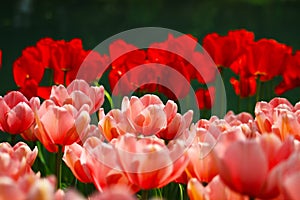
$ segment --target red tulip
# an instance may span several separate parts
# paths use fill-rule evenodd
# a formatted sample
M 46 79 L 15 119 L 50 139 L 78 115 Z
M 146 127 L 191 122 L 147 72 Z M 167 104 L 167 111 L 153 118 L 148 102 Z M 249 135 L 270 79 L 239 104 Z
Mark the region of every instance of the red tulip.
M 204 48 L 212 58 L 216 64 L 217 66 L 230 67 L 233 62 L 240 56 L 244 53 L 247 47 L 253 43 L 254 39 L 254 33 L 242 29 L 240 30 L 229 31 L 227 35 L 223 36 L 221 36 L 215 33 L 209 34 L 204 37 L 203 42 L 203 46 Z
M 299 77 L 300 69 L 300 51 L 298 50 L 293 55 L 289 55 L 284 64 L 284 70 L 282 71 L 283 81 L 280 82 L 279 85 L 277 85 L 275 89 L 275 93 L 278 95 L 280 95 L 287 91 L 299 86 L 300 86 L 300 75 Z
M 246 52 L 241 56 L 232 64 L 230 68 L 237 74 L 243 77 L 249 77 L 253 76 L 257 77 L 262 81 L 266 81 L 270 80 L 276 76 L 278 76 L 282 74 L 285 68 L 285 61 L 292 51 L 292 49 L 285 44 L 281 44 L 274 40 L 268 39 L 262 39 L 252 44 L 252 45 L 247 48 Z
M 241 97 L 246 97 L 253 96 L 256 92 L 256 81 L 255 77 L 246 77 L 240 76 L 239 80 L 236 79 L 232 77 L 230 80 L 230 84 L 231 83 L 236 94 L 237 95 Z
M 207 89 L 201 88 L 197 90 L 196 89 L 196 94 L 198 106 L 199 109 L 211 109 L 214 103 L 215 99 L 215 87 L 211 86 Z

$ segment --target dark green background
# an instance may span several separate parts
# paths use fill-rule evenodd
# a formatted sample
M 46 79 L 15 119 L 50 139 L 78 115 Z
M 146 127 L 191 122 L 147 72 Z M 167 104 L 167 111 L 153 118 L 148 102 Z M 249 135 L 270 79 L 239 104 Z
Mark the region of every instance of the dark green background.
M 294 50 L 300 49 L 300 1 L 294 0 L 232 0 L 182 1 L 174 0 L 165 1 L 153 0 L 149 1 L 133 0 L 57 0 L 31 0 L 31 5 L 29 10 L 24 13 L 20 7 L 23 1 L 2 1 L 0 5 L 0 47 L 3 51 L 3 66 L 0 72 L 0 95 L 4 95 L 9 90 L 16 89 L 13 79 L 12 72 L 12 62 L 21 55 L 21 51 L 27 46 L 34 45 L 40 38 L 48 36 L 58 39 L 62 39 L 69 40 L 75 37 L 82 38 L 85 49 L 91 49 L 107 38 L 122 31 L 137 27 L 152 26 L 169 28 L 184 33 L 191 33 L 199 39 L 200 43 L 205 35 L 212 32 L 216 32 L 220 34 L 226 34 L 228 30 L 244 28 L 255 33 L 256 39 L 263 38 L 272 38 L 292 46 Z M 229 108 L 235 105 L 235 101 L 231 100 L 233 95 L 228 95 Z M 298 100 L 297 96 L 291 94 L 293 103 Z M 233 91 L 227 91 L 231 94 Z

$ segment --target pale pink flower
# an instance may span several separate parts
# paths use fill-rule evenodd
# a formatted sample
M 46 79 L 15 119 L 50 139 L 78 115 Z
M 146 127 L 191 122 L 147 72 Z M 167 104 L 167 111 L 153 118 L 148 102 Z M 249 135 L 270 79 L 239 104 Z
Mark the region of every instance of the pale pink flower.
M 34 113 L 32 109 L 31 105 L 38 105 L 39 103 L 39 99 L 35 97 L 31 98 L 29 102 L 26 97 L 21 93 L 17 91 L 12 91 L 7 94 L 3 97 L 0 96 L 0 127 L 2 131 L 7 132 L 11 134 L 18 134 L 22 133 L 30 127 L 34 122 Z
M 91 114 L 97 111 L 102 105 L 104 101 L 104 90 L 103 86 L 95 87 L 97 86 L 90 86 L 87 82 L 83 80 L 76 79 L 70 83 L 66 89 L 63 85 L 53 86 L 51 92 L 50 99 L 54 101 L 57 105 L 62 106 L 66 104 L 70 104 L 73 105 L 78 111 L 86 103 L 89 107 L 89 113 Z
M 25 175 L 26 174 L 30 174 L 34 172 L 31 170 L 31 166 L 32 166 L 36 158 L 38 151 L 36 147 L 32 150 L 28 147 L 28 145 L 22 142 L 18 142 L 13 148 L 9 143 L 4 142 L 6 143 L 0 143 L 0 176 L 6 176 L 12 179 L 16 180 Z
M 300 139 L 300 134 L 298 130 L 300 129 L 300 124 L 299 115 L 297 111 L 297 106 L 294 108 L 288 100 L 284 98 L 273 98 L 269 103 L 265 102 L 257 102 L 255 109 L 255 116 L 256 116 L 255 120 L 259 129 L 260 133 L 269 133 L 273 132 L 281 138 L 281 140 L 285 140 L 289 135 L 293 135 L 296 139 Z

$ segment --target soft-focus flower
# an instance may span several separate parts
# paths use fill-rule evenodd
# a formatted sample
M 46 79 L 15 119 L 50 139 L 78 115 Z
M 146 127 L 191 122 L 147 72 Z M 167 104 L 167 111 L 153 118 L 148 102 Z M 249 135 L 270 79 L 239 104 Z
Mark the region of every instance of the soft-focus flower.
M 13 147 L 8 143 L 0 143 L 0 177 L 4 176 L 10 178 L 14 180 L 18 180 L 18 179 L 26 174 L 32 174 L 33 172 L 31 168 L 36 158 L 38 151 L 36 147 L 32 150 L 24 143 L 23 142 L 19 142 Z
M 249 198 L 240 194 L 235 192 L 227 187 L 221 180 L 219 176 L 216 176 L 205 188 L 197 179 L 193 178 L 188 182 L 188 186 L 187 187 L 189 198 L 192 200 L 243 200 L 248 200 Z
M 83 168 L 87 167 L 89 171 L 88 175 L 79 174 L 78 172 L 84 172 L 80 170 L 80 166 L 77 170 L 77 175 L 82 175 L 80 179 L 86 178 L 86 176 L 91 176 L 92 181 L 95 186 L 99 191 L 103 191 L 106 188 L 115 185 L 121 186 L 124 185 L 130 188 L 132 192 L 137 192 L 139 189 L 135 184 L 130 182 L 126 176 L 124 171 L 121 168 L 120 164 L 115 147 L 109 143 L 105 143 L 98 138 L 94 137 L 90 137 L 85 142 L 82 147 L 78 145 L 74 144 L 71 150 L 74 149 L 82 155 L 84 150 L 86 158 L 81 156 L 78 163 L 78 156 L 69 157 L 69 159 L 75 159 L 76 162 Z M 71 166 L 72 167 L 74 171 L 74 166 Z M 76 164 L 73 160 L 72 162 Z
M 285 98 L 274 98 L 268 103 L 263 101 L 256 104 L 255 109 L 255 116 L 256 116 L 255 120 L 259 129 L 261 133 L 267 133 L 274 132 L 281 140 L 285 140 L 289 135 L 293 135 L 296 139 L 300 139 L 300 134 L 298 130 L 300 129 L 299 112 L 300 105 L 299 103 L 294 106 Z
M 29 102 L 26 97 L 21 93 L 17 91 L 13 91 L 8 93 L 3 97 L 0 96 L 0 127 L 2 131 L 7 132 L 11 134 L 18 134 L 22 133 L 30 127 L 34 122 L 34 113 L 31 107 L 39 105 L 39 99 L 37 98 L 31 98 Z
M 0 48 L 0 70 L 2 67 L 2 50 Z
M 113 185 L 113 186 L 106 188 L 101 193 L 99 192 L 94 194 L 89 197 L 90 200 L 113 200 L 111 199 L 118 200 L 138 200 L 132 195 L 133 193 L 134 192 L 129 189 L 131 188 L 129 188 L 124 185 Z
M 40 178 L 40 174 L 27 174 L 17 179 L 19 180 L 14 180 L 8 177 L 0 177 L 0 199 L 6 199 L 27 200 L 25 199 L 39 200 L 43 199 L 44 200 L 50 200 L 54 199 L 55 195 L 55 178 L 54 176 L 50 176 L 46 178 Z
M 163 140 L 159 139 L 155 136 L 150 137 L 138 138 L 134 135 L 130 134 L 125 134 L 111 141 L 116 149 L 121 168 L 131 182 L 143 189 L 148 189 L 159 188 L 164 186 L 178 178 L 182 173 L 188 163 L 188 157 L 186 154 L 186 141 L 180 140 L 181 139 L 172 140 L 166 145 Z
M 282 194 L 285 200 L 286 199 L 295 200 L 299 198 L 298 191 L 298 186 L 300 182 L 299 169 L 300 171 L 300 152 L 298 148 L 286 161 L 285 161 L 279 164 L 278 171 L 277 169 L 278 184 Z
M 284 65 L 284 69 L 282 73 L 283 80 L 277 85 L 275 89 L 275 93 L 278 95 L 280 95 L 287 91 L 295 88 L 296 87 L 300 86 L 300 75 L 299 77 L 300 69 L 300 49 L 293 54 L 294 55 L 289 55 L 285 61 Z
M 37 124 L 34 131 L 36 136 L 39 140 L 45 147 L 48 151 L 53 152 L 58 152 L 58 145 L 62 146 L 69 145 L 80 140 L 81 134 L 85 133 L 86 130 L 90 121 L 90 117 L 88 112 L 89 108 L 89 105 L 84 105 L 78 110 L 70 104 L 66 104 L 62 106 L 57 106 L 54 102 L 50 100 L 45 100 L 42 104 L 38 111 L 36 113 L 36 122 Z
M 277 136 L 273 134 L 265 134 L 259 137 L 247 139 L 240 129 L 238 127 L 231 130 L 226 134 L 221 135 L 220 139 L 214 149 L 219 173 L 221 179 L 228 187 L 237 192 L 251 197 L 266 198 L 273 198 L 279 195 L 278 183 L 274 174 L 279 163 L 287 159 L 293 151 L 294 145 L 292 138 L 289 138 L 282 143 Z
M 208 89 L 200 88 L 198 90 L 197 89 L 195 94 L 196 94 L 198 106 L 199 109 L 211 109 L 213 107 L 215 99 L 215 87 L 211 86 Z
M 240 76 L 238 81 L 235 77 L 230 78 L 230 82 L 233 87 L 234 90 L 236 94 L 237 95 L 241 97 L 245 97 L 254 96 L 252 95 L 256 94 L 256 80 L 254 76 L 250 77 L 245 77 L 241 75 Z
M 86 103 L 89 107 L 89 113 L 91 114 L 98 110 L 102 105 L 104 101 L 104 90 L 103 86 L 98 87 L 94 86 L 89 86 L 87 82 L 83 80 L 76 79 L 70 83 L 67 87 L 67 88 L 62 85 L 57 86 L 53 86 L 51 92 L 50 99 L 54 101 L 57 105 L 62 106 L 66 104 L 70 104 L 73 105 L 78 111 Z
M 254 39 L 254 33 L 243 29 L 239 30 L 229 31 L 227 35 L 223 36 L 221 36 L 216 33 L 212 33 L 205 36 L 203 40 L 203 46 L 204 48 L 209 54 L 212 58 L 216 64 L 217 66 L 230 67 L 233 62 L 240 56 L 244 53 L 248 46 L 253 43 Z

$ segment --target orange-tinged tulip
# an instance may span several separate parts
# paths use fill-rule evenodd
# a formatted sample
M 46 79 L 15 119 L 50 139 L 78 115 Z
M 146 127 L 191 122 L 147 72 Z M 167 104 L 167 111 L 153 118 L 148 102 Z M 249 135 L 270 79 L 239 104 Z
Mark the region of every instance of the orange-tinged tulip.
M 188 186 L 187 186 L 189 198 L 192 200 L 242 200 L 246 200 L 250 199 L 248 197 L 235 192 L 231 190 L 221 181 L 219 176 L 216 176 L 205 188 L 197 179 L 193 178 L 188 182 Z
M 255 111 L 255 116 L 256 116 L 255 120 L 257 124 L 258 128 L 261 133 L 268 133 L 273 132 L 281 138 L 281 140 L 285 140 L 289 135 L 293 135 L 296 139 L 300 140 L 300 134 L 298 130 L 300 129 L 299 112 L 297 112 L 297 105 L 293 106 L 287 99 L 283 98 L 274 98 L 268 103 L 263 101 L 256 104 Z
M 89 183 L 93 181 L 92 180 L 91 174 L 87 165 L 87 153 L 83 147 L 76 143 L 72 143 L 74 144 L 65 147 L 65 151 L 64 154 L 63 159 L 66 164 L 71 170 L 75 177 L 80 181 L 85 183 Z
M 45 100 L 42 104 L 40 108 L 36 113 L 36 120 L 35 135 L 48 151 L 53 152 L 58 152 L 58 145 L 64 146 L 69 145 L 80 140 L 82 134 L 84 134 L 87 128 L 90 121 L 90 117 L 88 111 L 89 107 L 87 105 L 83 105 L 80 110 L 78 110 L 70 104 L 66 104 L 62 106 L 57 106 L 54 102 L 50 100 Z

